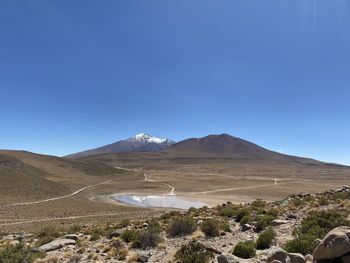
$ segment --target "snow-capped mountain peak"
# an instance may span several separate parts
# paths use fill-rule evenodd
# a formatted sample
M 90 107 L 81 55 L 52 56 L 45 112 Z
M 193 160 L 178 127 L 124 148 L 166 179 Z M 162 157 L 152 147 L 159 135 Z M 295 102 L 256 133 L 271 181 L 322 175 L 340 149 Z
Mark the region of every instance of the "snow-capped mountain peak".
M 123 140 L 118 141 L 114 143 L 97 148 L 89 150 L 84 152 L 78 153 L 73 156 L 78 157 L 100 154 L 105 153 L 131 152 L 158 152 L 162 151 L 166 149 L 175 143 L 175 142 L 169 139 L 165 138 L 161 138 L 155 137 L 145 133 L 140 133 L 130 138 Z
M 130 139 L 132 139 L 136 140 L 136 141 L 149 143 L 153 142 L 154 143 L 163 143 L 169 141 L 171 141 L 165 138 L 160 138 L 149 135 L 144 133 L 139 133 L 141 134 L 138 134 L 134 137 Z

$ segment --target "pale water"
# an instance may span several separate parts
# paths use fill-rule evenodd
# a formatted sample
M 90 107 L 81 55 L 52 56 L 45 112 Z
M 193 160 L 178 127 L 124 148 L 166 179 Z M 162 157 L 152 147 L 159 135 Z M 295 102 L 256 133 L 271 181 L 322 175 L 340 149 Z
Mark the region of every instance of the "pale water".
M 132 205 L 144 207 L 149 207 L 168 208 L 189 209 L 190 207 L 199 208 L 207 205 L 201 202 L 188 200 L 184 198 L 172 195 L 145 196 L 137 195 L 116 195 L 112 198 L 120 202 Z

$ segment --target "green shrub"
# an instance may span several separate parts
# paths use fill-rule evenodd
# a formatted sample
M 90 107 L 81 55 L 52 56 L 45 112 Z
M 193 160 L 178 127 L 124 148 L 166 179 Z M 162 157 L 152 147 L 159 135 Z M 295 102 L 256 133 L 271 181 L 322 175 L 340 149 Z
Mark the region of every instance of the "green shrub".
M 188 211 L 188 212 L 193 213 L 197 211 L 197 209 L 193 207 L 190 207 Z
M 59 229 L 53 226 L 46 226 L 42 228 L 41 228 L 37 234 L 37 238 L 41 238 L 48 237 L 56 238 L 60 237 L 63 233 L 62 230 Z
M 45 253 L 37 252 L 32 252 L 32 250 L 31 249 L 26 247 L 23 243 L 19 243 L 18 245 L 10 245 L 4 246 L 0 248 L 0 262 L 3 263 L 31 263 L 35 261 L 36 259 L 43 258 L 45 257 Z
M 254 257 L 256 255 L 255 244 L 253 241 L 246 241 L 244 242 L 240 241 L 234 248 L 233 254 L 238 257 L 246 259 Z
M 123 240 L 127 243 L 131 243 L 132 242 L 136 239 L 137 235 L 137 231 L 132 229 L 133 230 L 128 230 L 128 229 L 126 230 L 122 233 L 121 238 Z
M 257 249 L 266 249 L 270 247 L 272 243 L 276 236 L 276 235 L 275 231 L 271 228 L 268 228 L 268 229 L 261 233 L 258 238 L 256 244 Z
M 119 229 L 128 227 L 130 224 L 130 220 L 128 219 L 124 219 L 122 220 L 117 224 L 117 228 L 119 228 Z
M 178 218 L 173 221 L 169 226 L 167 232 L 170 237 L 183 236 L 191 234 L 197 229 L 197 226 L 194 220 L 190 217 L 186 217 L 182 218 Z
M 266 207 L 266 202 L 260 199 L 258 199 L 254 201 L 251 204 L 251 208 L 255 210 L 257 209 L 261 209 Z
M 273 216 L 269 215 L 266 215 L 266 214 L 262 216 L 259 216 L 256 224 L 255 225 L 256 228 L 255 229 L 256 232 L 260 232 L 264 230 L 271 222 L 271 221 L 275 219 Z
M 94 228 L 89 230 L 85 232 L 85 234 L 89 234 L 90 235 L 90 239 L 91 241 L 95 241 L 99 239 L 106 234 L 106 231 L 98 227 L 94 227 Z
M 279 210 L 276 208 L 273 208 L 269 209 L 266 213 L 266 215 L 270 215 L 271 216 L 275 219 L 277 218 L 279 214 Z
M 237 208 L 229 207 L 224 207 L 220 209 L 220 216 L 225 217 L 231 218 L 236 216 L 238 211 L 238 209 Z
M 138 232 L 135 238 L 132 243 L 132 246 L 133 248 L 142 249 L 144 250 L 150 248 L 154 248 L 158 246 L 158 245 L 161 241 L 160 233 L 159 232 L 154 230 L 155 229 L 149 229 L 145 230 L 142 230 Z
M 325 206 L 329 204 L 329 200 L 327 198 L 323 197 L 322 196 L 319 200 L 319 205 L 324 206 Z
M 175 258 L 176 262 L 181 263 L 207 263 L 211 260 L 210 259 L 214 257 L 213 252 L 208 251 L 201 243 L 193 242 L 191 242 L 186 245 L 182 245 L 180 250 L 176 251 Z
M 219 229 L 225 232 L 231 232 L 230 225 L 228 222 L 224 221 L 225 222 L 220 222 L 219 225 Z
M 220 222 L 216 221 L 218 220 L 210 219 L 206 219 L 201 226 L 201 230 L 204 232 L 207 237 L 215 237 L 220 235 L 219 228 Z
M 75 224 L 74 224 L 70 226 L 68 230 L 69 233 L 72 234 L 80 232 L 82 228 L 81 225 Z
M 152 230 L 156 231 L 160 232 L 162 229 L 160 222 L 157 219 L 153 218 L 151 220 L 147 220 L 146 223 L 148 224 L 148 228 L 150 229 L 154 229 Z
M 243 209 L 238 210 L 238 212 L 236 216 L 236 222 L 240 222 L 243 217 L 250 215 L 250 210 L 245 208 L 241 208 Z
M 292 201 L 292 204 L 298 207 L 299 206 L 303 205 L 304 203 L 305 205 L 305 201 L 302 199 L 298 198 L 294 198 Z
M 241 226 L 243 226 L 243 225 L 248 223 L 250 221 L 250 217 L 251 216 L 247 215 L 245 216 L 241 219 L 239 223 L 240 223 Z
M 331 230 L 337 227 L 342 226 L 348 226 L 349 222 L 339 213 L 333 210 L 326 211 L 313 212 L 306 218 L 302 222 L 300 227 L 294 231 L 295 238 L 287 243 L 285 246 L 286 251 L 294 253 L 300 253 L 304 255 L 312 253 L 313 249 L 313 244 L 316 239 L 321 239 Z
M 313 252 L 313 245 L 315 240 L 316 240 L 315 236 L 306 234 L 302 234 L 304 235 L 300 235 L 294 239 L 289 241 L 285 244 L 284 249 L 289 252 L 295 253 L 299 253 L 305 255 Z
M 162 214 L 160 218 L 163 220 L 168 220 L 172 218 L 180 215 L 181 214 L 177 211 L 171 211 L 167 213 L 164 213 L 163 216 Z

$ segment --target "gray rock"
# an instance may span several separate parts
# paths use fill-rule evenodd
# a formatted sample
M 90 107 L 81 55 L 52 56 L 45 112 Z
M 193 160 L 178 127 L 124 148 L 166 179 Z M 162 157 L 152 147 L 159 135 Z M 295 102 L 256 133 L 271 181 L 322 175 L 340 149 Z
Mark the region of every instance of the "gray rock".
M 125 229 L 118 229 L 114 231 L 109 235 L 109 238 L 120 237 L 125 231 Z
M 244 259 L 237 257 L 233 255 L 222 255 L 224 254 L 220 255 L 217 258 L 218 263 L 261 263 L 263 262 L 254 258 L 248 259 Z
M 64 238 L 69 239 L 71 239 L 77 241 L 79 239 L 78 235 L 74 234 L 68 234 L 64 236 Z
M 277 226 L 289 223 L 289 222 L 288 220 L 276 219 L 272 221 L 271 221 L 270 225 L 275 226 Z
M 242 231 L 244 232 L 249 230 L 252 229 L 252 225 L 248 224 L 244 224 L 243 226 L 242 224 Z
M 344 256 L 345 255 L 350 252 L 350 227 L 346 226 L 341 226 L 330 231 L 316 248 L 314 251 L 313 256 L 314 261 L 319 261 L 332 259 Z
M 81 262 L 82 256 L 79 254 L 78 253 L 74 254 L 71 258 L 70 256 L 69 263 L 76 263 Z
M 305 256 L 305 261 L 308 263 L 312 263 L 313 261 L 313 256 L 309 254 Z
M 145 255 L 141 255 L 138 261 L 138 262 L 142 262 L 143 263 L 148 262 L 149 258 L 149 257 Z
M 273 251 L 272 251 L 270 255 L 267 257 L 267 261 L 268 263 L 272 263 L 275 260 L 279 261 L 283 263 L 285 263 L 287 259 L 288 256 L 286 251 L 285 251 L 281 249 L 277 249 Z
M 38 248 L 38 251 L 42 252 L 46 252 L 54 250 L 56 250 L 65 246 L 70 245 L 75 245 L 76 243 L 76 241 L 71 239 L 57 239 L 47 244 L 43 245 Z
M 286 214 L 286 219 L 289 220 L 293 219 L 297 219 L 297 215 L 291 212 L 290 212 Z
M 341 260 L 342 260 L 343 263 L 349 263 L 350 261 L 350 254 L 349 254 L 342 256 Z
M 290 263 L 304 263 L 306 262 L 304 256 L 302 254 L 294 253 L 288 253 L 287 256 L 289 259 Z

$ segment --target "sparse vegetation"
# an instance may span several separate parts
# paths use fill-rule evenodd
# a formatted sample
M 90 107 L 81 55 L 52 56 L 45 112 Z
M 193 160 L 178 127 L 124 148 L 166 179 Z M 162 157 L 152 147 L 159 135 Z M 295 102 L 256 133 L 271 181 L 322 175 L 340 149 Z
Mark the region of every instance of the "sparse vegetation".
M 132 242 L 132 246 L 133 248 L 144 249 L 153 248 L 157 247 L 160 242 L 161 242 L 161 238 L 159 232 L 154 230 L 155 229 L 148 229 L 146 230 L 142 230 L 137 232 L 137 234 L 135 238 Z
M 177 218 L 169 225 L 168 230 L 168 234 L 170 237 L 183 236 L 191 234 L 196 231 L 197 227 L 197 226 L 194 220 L 190 217 L 185 217 L 183 218 Z
M 208 251 L 201 243 L 195 242 L 191 242 L 189 243 L 181 246 L 181 249 L 176 252 L 175 257 L 176 262 L 181 263 L 208 263 L 213 256 L 213 252 Z
M 231 218 L 236 216 L 238 212 L 237 208 L 229 207 L 224 207 L 220 209 L 220 216 Z
M 336 227 L 345 225 L 349 225 L 349 221 L 348 221 L 339 213 L 335 211 L 331 210 L 329 211 L 319 211 L 311 213 L 307 218 L 303 220 L 300 227 L 294 231 L 295 239 L 291 240 L 285 245 L 285 249 L 289 252 L 298 253 L 305 255 L 313 251 L 313 244 L 315 240 L 319 238 L 323 238 L 329 231 Z
M 127 243 L 130 243 L 136 239 L 137 235 L 137 231 L 133 229 L 130 230 L 128 229 L 126 230 L 122 233 L 121 238 L 123 240 Z
M 239 210 L 238 211 L 236 218 L 236 222 L 240 222 L 243 217 L 251 215 L 250 214 L 250 210 L 246 208 L 243 208 Z
M 260 232 L 264 230 L 270 223 L 271 221 L 275 219 L 273 216 L 265 214 L 266 215 L 259 216 L 257 219 L 257 223 L 255 225 L 255 230 L 256 232 Z
M 255 210 L 265 208 L 267 204 L 266 203 L 266 202 L 260 199 L 258 199 L 254 201 L 251 204 L 251 208 Z
M 0 247 L 0 262 L 3 263 L 31 263 L 35 261 L 37 259 L 45 257 L 45 253 L 35 252 L 34 252 L 23 243 L 22 242 L 16 245 L 7 245 Z
M 260 250 L 261 249 L 266 249 L 270 247 L 272 243 L 276 236 L 276 234 L 273 228 L 268 228 L 268 229 L 261 233 L 258 238 L 256 242 L 256 248 Z
M 206 236 L 207 237 L 215 237 L 220 235 L 219 226 L 220 224 L 221 223 L 216 220 L 212 219 L 207 219 L 206 221 L 205 219 L 201 226 L 201 229 Z
M 247 215 L 243 217 L 242 217 L 240 221 L 239 222 L 242 227 L 243 225 L 248 223 L 249 222 L 251 217 L 249 216 L 251 215 Z
M 234 248 L 233 254 L 238 257 L 246 259 L 254 257 L 256 253 L 255 247 L 255 243 L 252 241 L 244 241 L 246 242 L 240 241 Z

